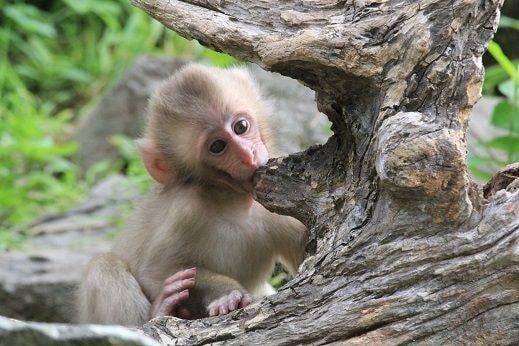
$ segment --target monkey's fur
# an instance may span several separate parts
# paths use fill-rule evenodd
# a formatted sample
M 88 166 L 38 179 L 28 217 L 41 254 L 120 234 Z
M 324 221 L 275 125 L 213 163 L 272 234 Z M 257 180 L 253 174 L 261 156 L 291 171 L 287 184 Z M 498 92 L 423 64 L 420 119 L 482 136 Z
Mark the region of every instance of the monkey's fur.
M 208 308 L 211 303 L 235 290 L 261 297 L 275 292 L 268 281 L 276 260 L 284 263 L 291 273 L 295 273 L 303 259 L 306 239 L 306 227 L 293 218 L 272 213 L 250 198 L 251 166 L 244 172 L 243 164 L 236 159 L 231 145 L 250 154 L 252 162 L 258 159 L 266 139 L 266 127 L 264 119 L 268 112 L 268 107 L 246 70 L 237 68 L 224 70 L 196 65 L 189 65 L 166 81 L 155 93 L 150 101 L 148 124 L 145 138 L 151 142 L 164 160 L 167 172 L 174 172 L 174 178 L 156 187 L 139 204 L 128 225 L 115 244 L 111 253 L 100 255 L 89 263 L 79 293 L 79 321 L 86 323 L 109 323 L 127 325 L 140 325 L 152 318 L 151 305 L 162 291 L 164 280 L 179 270 L 192 267 L 197 267 L 195 287 L 189 290 L 189 298 L 182 303 L 196 318 L 208 316 Z M 206 140 L 215 128 L 224 128 L 229 116 L 237 113 L 246 115 L 250 125 L 250 131 L 238 137 L 233 133 L 229 135 L 228 153 L 218 156 L 208 155 Z

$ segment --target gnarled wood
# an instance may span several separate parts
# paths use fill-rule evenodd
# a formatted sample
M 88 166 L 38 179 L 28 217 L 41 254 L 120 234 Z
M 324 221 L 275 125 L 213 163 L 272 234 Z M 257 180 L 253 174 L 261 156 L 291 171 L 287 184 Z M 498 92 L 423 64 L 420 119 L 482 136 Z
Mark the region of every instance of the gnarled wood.
M 332 121 L 334 134 L 327 143 L 290 156 L 271 160 L 256 176 L 256 198 L 270 210 L 297 217 L 308 225 L 312 234 L 302 272 L 280 292 L 227 317 L 190 321 L 167 318 L 152 321 L 143 327 L 146 333 L 167 344 L 202 344 L 221 341 L 238 344 L 258 344 L 327 343 L 341 340 L 353 344 L 392 343 L 511 343 L 519 339 L 519 265 L 519 191 L 498 191 L 485 201 L 481 187 L 470 181 L 465 164 L 465 131 L 471 108 L 479 97 L 483 75 L 481 56 L 495 29 L 501 0 L 418 0 L 314 1 L 132 0 L 136 4 L 170 28 L 205 45 L 302 81 L 316 91 L 318 107 Z

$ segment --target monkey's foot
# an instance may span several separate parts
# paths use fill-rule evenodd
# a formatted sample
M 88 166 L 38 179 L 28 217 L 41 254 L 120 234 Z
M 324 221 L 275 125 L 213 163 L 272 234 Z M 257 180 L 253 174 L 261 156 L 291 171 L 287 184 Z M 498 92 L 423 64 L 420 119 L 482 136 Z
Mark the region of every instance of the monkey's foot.
M 186 270 L 180 271 L 171 276 L 164 281 L 162 291 L 155 300 L 152 306 L 152 311 L 151 313 L 152 317 L 165 316 L 177 316 L 176 307 L 182 302 L 188 299 L 189 295 L 189 290 L 195 286 L 195 282 L 196 268 L 192 268 Z M 182 315 L 177 317 L 185 318 Z
M 252 301 L 250 294 L 237 290 L 233 290 L 228 294 L 216 300 L 209 304 L 208 308 L 210 316 L 214 316 L 223 315 L 235 310 L 242 308 L 250 304 Z

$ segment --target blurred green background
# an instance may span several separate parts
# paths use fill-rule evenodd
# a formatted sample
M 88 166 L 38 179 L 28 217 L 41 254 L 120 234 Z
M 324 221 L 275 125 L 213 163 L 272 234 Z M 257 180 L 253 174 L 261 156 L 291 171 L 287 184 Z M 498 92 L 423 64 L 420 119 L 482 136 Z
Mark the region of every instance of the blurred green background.
M 18 245 L 23 239 L 23 224 L 40 215 L 65 209 L 84 195 L 99 176 L 99 167 L 116 172 L 120 167 L 129 167 L 128 174 L 144 174 L 128 139 L 121 137 L 114 139 L 114 145 L 120 146 L 122 159 L 132 161 L 93 166 L 90 172 L 79 174 L 78 168 L 69 159 L 76 149 L 76 144 L 66 139 L 72 125 L 82 113 L 82 109 L 94 102 L 117 82 L 121 75 L 137 56 L 144 54 L 156 54 L 206 60 L 222 67 L 235 62 L 233 58 L 204 48 L 195 41 L 186 41 L 124 0 L 100 0 L 6 1 L 0 0 L 0 181 L 0 250 Z
M 233 58 L 204 48 L 194 41 L 188 41 L 170 31 L 141 11 L 131 6 L 127 0 L 92 0 L 0 1 L 0 251 L 19 246 L 27 236 L 23 225 L 41 215 L 66 209 L 85 196 L 90 187 L 101 177 L 121 171 L 146 185 L 148 181 L 130 140 L 120 135 L 112 140 L 121 152 L 120 161 L 96 165 L 88 172 L 81 174 L 70 158 L 77 148 L 76 144 L 65 139 L 85 108 L 94 103 L 117 82 L 121 75 L 137 56 L 144 54 L 155 54 L 205 60 L 222 67 L 236 62 Z M 485 62 L 487 70 L 483 94 L 503 96 L 489 118 L 489 125 L 504 130 L 503 135 L 480 143 L 482 147 L 488 149 L 488 154 L 468 156 L 468 164 L 473 174 L 479 179 L 486 180 L 499 168 L 519 159 L 519 90 L 518 52 L 509 52 L 500 48 L 499 34 L 489 48 Z M 502 16 L 500 30 L 507 38 L 519 32 L 519 21 L 511 16 Z

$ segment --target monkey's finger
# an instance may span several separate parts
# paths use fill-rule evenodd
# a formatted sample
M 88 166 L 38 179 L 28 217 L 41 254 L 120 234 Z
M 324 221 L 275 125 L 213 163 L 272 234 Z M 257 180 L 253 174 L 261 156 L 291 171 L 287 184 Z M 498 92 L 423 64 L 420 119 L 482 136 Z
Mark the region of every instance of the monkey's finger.
M 231 297 L 230 296 L 228 305 L 229 311 L 233 311 L 237 309 L 239 306 L 239 304 L 241 300 L 242 299 Z
M 217 305 L 210 305 L 209 308 L 209 314 L 212 318 L 212 316 L 217 316 L 219 313 L 219 306 Z
M 228 313 L 229 311 L 228 307 L 228 303 L 229 302 L 225 301 L 223 303 L 219 305 L 219 313 L 220 315 L 224 315 Z
M 228 308 L 229 306 L 229 311 L 233 311 L 237 309 L 239 306 L 239 304 L 242 299 L 243 295 L 240 291 L 234 290 L 229 295 L 229 301 Z
M 176 281 L 182 280 L 185 279 L 194 278 L 196 274 L 196 268 L 192 268 L 180 271 L 169 277 L 164 281 L 164 285 L 167 285 Z
M 181 280 L 173 282 L 174 283 L 169 284 L 163 288 L 163 293 L 164 297 L 168 297 L 172 294 L 179 293 L 179 292 L 193 288 L 195 285 L 195 281 L 194 277 L 189 279 Z
M 173 315 L 175 309 L 177 305 L 186 300 L 189 296 L 189 291 L 185 290 L 181 292 L 170 296 L 163 300 L 161 307 L 159 310 L 162 315 L 167 315 L 165 316 Z
M 226 303 L 227 296 L 224 296 L 210 303 L 208 307 L 210 316 L 218 316 L 220 313 L 220 307 L 221 305 Z
M 243 308 L 251 304 L 253 300 L 252 301 L 252 297 L 248 294 L 245 294 L 241 300 L 240 305 L 241 308 Z

